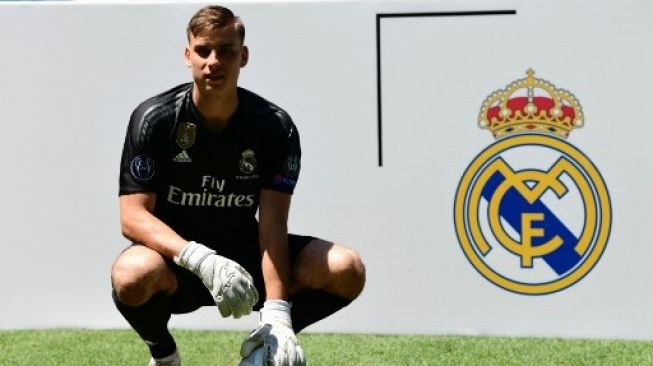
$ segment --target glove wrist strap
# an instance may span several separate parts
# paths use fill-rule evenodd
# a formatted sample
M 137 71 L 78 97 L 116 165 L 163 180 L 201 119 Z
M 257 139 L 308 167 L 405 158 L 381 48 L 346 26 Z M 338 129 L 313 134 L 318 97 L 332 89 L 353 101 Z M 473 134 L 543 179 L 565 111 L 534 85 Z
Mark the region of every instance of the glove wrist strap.
M 173 258 L 174 262 L 178 265 L 193 271 L 197 270 L 202 262 L 209 256 L 216 253 L 215 251 L 201 244 L 197 243 L 191 240 L 182 250 L 179 255 Z
M 285 301 L 281 300 L 266 300 L 264 305 L 260 312 L 260 319 L 261 323 L 277 323 L 281 322 L 289 327 L 292 327 L 291 315 L 291 304 Z

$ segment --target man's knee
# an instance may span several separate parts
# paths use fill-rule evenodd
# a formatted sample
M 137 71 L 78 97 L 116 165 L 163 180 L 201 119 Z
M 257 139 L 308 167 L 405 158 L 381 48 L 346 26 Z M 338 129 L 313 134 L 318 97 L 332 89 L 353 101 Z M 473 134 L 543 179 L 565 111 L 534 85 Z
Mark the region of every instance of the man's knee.
M 138 306 L 143 304 L 157 292 L 162 291 L 169 292 L 165 291 L 175 284 L 171 283 L 174 276 L 168 268 L 161 255 L 147 248 L 134 246 L 123 252 L 113 264 L 111 275 L 112 285 L 119 300 L 123 303 L 130 306 Z
M 365 267 L 360 256 L 356 251 L 345 246 L 322 240 L 314 240 L 301 250 L 292 272 L 294 277 L 292 292 L 297 292 L 303 289 L 309 289 L 324 290 L 333 294 L 350 299 L 356 298 L 361 292 L 365 284 Z
M 342 290 L 348 297 L 353 298 L 357 297 L 363 290 L 365 283 L 366 275 L 365 266 L 360 256 L 355 250 L 339 245 L 330 258 L 330 266 L 333 272 L 337 277 L 339 286 L 344 287 Z

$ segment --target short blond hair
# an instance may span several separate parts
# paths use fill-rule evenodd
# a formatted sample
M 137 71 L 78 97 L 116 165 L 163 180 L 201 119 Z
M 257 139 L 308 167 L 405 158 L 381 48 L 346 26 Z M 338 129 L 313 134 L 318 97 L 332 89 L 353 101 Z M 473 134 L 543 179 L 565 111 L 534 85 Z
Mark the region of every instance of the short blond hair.
M 197 11 L 191 18 L 187 27 L 187 37 L 190 42 L 191 35 L 198 36 L 206 35 L 216 29 L 235 24 L 242 45 L 244 43 L 245 35 L 245 27 L 241 19 L 237 16 L 228 8 L 216 5 L 209 5 L 211 6 L 206 6 Z

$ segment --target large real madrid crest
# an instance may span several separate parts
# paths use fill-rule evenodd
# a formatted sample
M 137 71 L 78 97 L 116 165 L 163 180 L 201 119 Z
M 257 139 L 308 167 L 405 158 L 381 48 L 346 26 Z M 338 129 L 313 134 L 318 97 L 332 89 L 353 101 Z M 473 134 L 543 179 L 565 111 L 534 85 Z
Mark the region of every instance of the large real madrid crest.
M 574 285 L 592 270 L 605 250 L 611 228 L 611 204 L 606 186 L 597 168 L 585 154 L 566 140 L 573 129 L 583 126 L 584 122 L 581 106 L 574 95 L 534 76 L 534 71 L 528 69 L 527 76 L 490 95 L 483 104 L 479 118 L 479 127 L 489 130 L 497 140 L 473 160 L 463 174 L 455 198 L 455 229 L 464 254 L 479 273 L 497 286 L 516 293 L 538 295 L 553 293 Z

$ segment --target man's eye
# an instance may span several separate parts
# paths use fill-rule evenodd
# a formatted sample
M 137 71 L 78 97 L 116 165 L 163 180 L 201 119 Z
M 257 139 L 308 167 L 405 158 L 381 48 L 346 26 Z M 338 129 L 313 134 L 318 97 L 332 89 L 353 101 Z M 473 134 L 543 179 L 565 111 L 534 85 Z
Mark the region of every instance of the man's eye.
M 196 48 L 196 53 L 202 58 L 207 58 L 210 54 L 211 53 L 210 49 L 201 47 L 203 48 Z
M 235 51 L 233 48 L 220 48 L 218 51 L 218 55 L 221 57 L 228 57 L 234 55 Z

